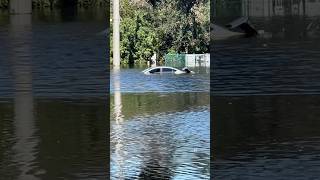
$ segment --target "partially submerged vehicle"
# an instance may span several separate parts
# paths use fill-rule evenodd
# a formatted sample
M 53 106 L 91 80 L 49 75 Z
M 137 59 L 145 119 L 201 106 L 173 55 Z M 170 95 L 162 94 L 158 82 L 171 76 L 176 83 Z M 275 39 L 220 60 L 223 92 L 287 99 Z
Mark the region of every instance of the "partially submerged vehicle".
M 146 69 L 142 71 L 145 74 L 165 74 L 163 73 L 169 74 L 167 73 L 176 74 L 184 74 L 191 73 L 191 74 L 195 73 L 187 68 L 186 67 L 181 70 L 177 69 L 177 68 L 166 66 L 157 66 L 155 67 L 151 67 Z
M 212 24 L 213 34 L 212 32 L 213 38 L 213 40 L 222 40 L 230 38 L 235 37 L 243 36 L 244 34 L 245 33 L 235 32 L 231 31 L 223 27 L 219 26 L 215 24 Z
M 238 37 L 242 36 L 245 37 L 249 37 L 258 35 L 258 33 L 257 31 L 249 21 L 248 17 L 241 17 L 231 22 L 224 27 L 219 26 L 215 24 L 212 24 L 213 33 L 213 40 L 220 40 L 227 39 L 233 37 Z

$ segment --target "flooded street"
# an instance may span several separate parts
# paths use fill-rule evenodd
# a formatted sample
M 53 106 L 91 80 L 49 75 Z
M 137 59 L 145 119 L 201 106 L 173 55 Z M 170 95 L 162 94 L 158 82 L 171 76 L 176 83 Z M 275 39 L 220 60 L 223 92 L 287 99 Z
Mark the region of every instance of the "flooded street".
M 212 173 L 216 179 L 236 179 L 239 177 L 246 179 L 260 179 L 267 178 L 282 179 L 286 178 L 293 179 L 317 179 L 320 175 L 318 169 L 320 165 L 319 150 L 319 141 L 320 135 L 319 128 L 320 124 L 318 120 L 320 114 L 319 107 L 320 96 L 316 95 L 265 95 L 259 95 L 257 96 L 242 96 L 214 97 L 215 106 L 213 111 L 216 124 L 214 136 L 215 149 Z
M 124 69 L 117 71 L 115 70 L 111 71 L 111 167 L 111 179 L 210 179 L 210 133 L 209 129 L 210 125 L 209 90 L 209 74 L 204 71 L 194 75 L 187 74 L 179 75 L 145 75 L 140 71 L 143 69 Z
M 320 14 L 311 8 L 320 6 L 319 2 L 311 1 L 275 1 L 229 0 L 229 6 L 217 6 L 216 19 L 216 24 L 225 24 L 239 16 L 248 16 L 252 24 L 259 30 L 264 30 L 263 34 L 257 37 L 249 38 L 235 38 L 216 41 L 213 52 L 213 72 L 211 78 L 213 96 L 211 97 L 212 105 L 211 111 L 213 119 L 213 133 L 212 140 L 214 148 L 213 155 L 214 159 L 211 174 L 214 179 L 265 179 L 317 179 L 320 174 L 318 170 L 320 166 L 319 150 L 320 126 L 319 122 L 320 98 L 320 66 L 319 57 L 320 43 L 319 18 Z
M 96 34 L 105 29 L 106 24 L 103 11 L 78 11 L 69 13 L 58 11 L 35 12 L 31 15 L 10 15 L 5 12 L 0 13 L 0 40 L 1 44 L 0 55 L 0 171 L 1 179 L 105 179 L 108 174 L 107 161 L 107 145 L 106 141 L 108 124 L 106 120 L 108 119 L 106 94 L 107 74 L 106 70 L 107 64 L 105 56 L 106 37 Z

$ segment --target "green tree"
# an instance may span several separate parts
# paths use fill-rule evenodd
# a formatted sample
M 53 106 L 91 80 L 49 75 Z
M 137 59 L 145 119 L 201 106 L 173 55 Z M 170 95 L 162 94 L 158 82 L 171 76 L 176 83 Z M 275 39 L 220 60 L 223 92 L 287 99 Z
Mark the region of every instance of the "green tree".
M 120 34 L 121 44 L 120 42 L 122 63 L 143 63 L 150 59 L 154 52 L 155 52 L 162 57 L 168 52 L 189 53 L 204 53 L 209 51 L 209 1 L 201 0 L 189 0 L 185 1 L 165 0 L 123 0 L 121 3 L 120 15 L 121 17 Z

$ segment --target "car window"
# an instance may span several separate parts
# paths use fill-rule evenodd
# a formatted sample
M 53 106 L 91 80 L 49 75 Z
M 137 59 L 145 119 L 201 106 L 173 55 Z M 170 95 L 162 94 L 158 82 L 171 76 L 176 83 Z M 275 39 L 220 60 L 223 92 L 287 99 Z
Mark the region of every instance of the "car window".
M 155 73 L 160 72 L 160 68 L 158 68 L 148 71 L 151 73 Z
M 168 68 L 162 68 L 162 72 L 175 72 L 176 70 Z

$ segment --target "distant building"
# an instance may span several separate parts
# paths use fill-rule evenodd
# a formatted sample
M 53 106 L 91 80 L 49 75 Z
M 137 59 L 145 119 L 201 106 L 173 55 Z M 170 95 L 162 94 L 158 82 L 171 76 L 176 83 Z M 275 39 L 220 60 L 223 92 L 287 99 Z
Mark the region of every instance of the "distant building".
M 320 0 L 242 0 L 242 15 L 244 16 L 257 17 L 270 17 L 275 16 L 296 15 L 305 15 L 310 17 L 315 16 L 320 16 Z
M 186 54 L 185 66 L 188 67 L 210 67 L 210 54 L 208 53 L 206 54 Z

